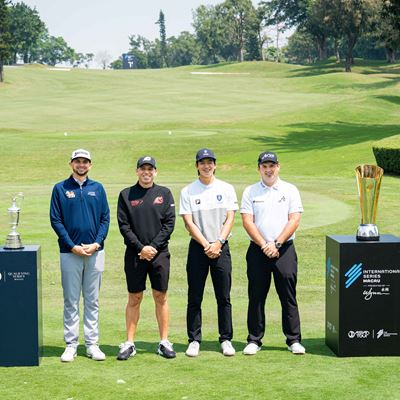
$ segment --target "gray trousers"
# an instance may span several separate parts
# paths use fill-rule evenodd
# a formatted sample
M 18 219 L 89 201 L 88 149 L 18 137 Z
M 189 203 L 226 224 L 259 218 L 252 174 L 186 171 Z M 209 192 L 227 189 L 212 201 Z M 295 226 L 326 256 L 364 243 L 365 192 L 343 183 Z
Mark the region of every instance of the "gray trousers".
M 60 253 L 60 259 L 61 275 L 64 299 L 64 339 L 67 344 L 78 345 L 79 331 L 79 304 L 81 291 L 82 291 L 84 308 L 84 337 L 86 346 L 98 343 L 98 337 L 99 303 L 98 301 L 102 275 L 104 268 L 104 250 L 96 252 L 89 257 L 78 256 L 72 253 Z

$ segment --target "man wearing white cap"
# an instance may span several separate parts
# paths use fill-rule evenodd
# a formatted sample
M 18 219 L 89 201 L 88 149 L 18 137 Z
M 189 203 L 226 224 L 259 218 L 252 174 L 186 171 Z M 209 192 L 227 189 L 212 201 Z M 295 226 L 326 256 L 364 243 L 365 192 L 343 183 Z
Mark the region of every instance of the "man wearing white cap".
M 61 362 L 69 362 L 73 361 L 77 353 L 79 329 L 79 306 L 80 294 L 82 291 L 84 302 L 84 334 L 87 356 L 97 361 L 105 360 L 105 355 L 98 346 L 98 336 L 99 292 L 102 274 L 104 270 L 104 241 L 108 232 L 110 217 L 109 208 L 104 188 L 101 184 L 88 178 L 88 174 L 92 166 L 90 153 L 83 149 L 78 149 L 72 153 L 70 164 L 72 175 L 67 179 L 56 184 L 53 189 L 50 207 L 50 216 L 51 224 L 58 237 L 60 252 L 60 262 L 64 302 L 64 339 L 67 346 L 61 357 Z

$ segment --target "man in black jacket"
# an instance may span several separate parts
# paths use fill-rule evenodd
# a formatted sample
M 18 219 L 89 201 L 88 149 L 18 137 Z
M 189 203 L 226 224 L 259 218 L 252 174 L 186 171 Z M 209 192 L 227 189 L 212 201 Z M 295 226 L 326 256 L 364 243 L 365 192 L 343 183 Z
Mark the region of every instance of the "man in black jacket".
M 170 254 L 168 250 L 168 242 L 175 225 L 175 206 L 172 192 L 167 188 L 153 183 L 157 173 L 155 158 L 148 156 L 138 159 L 136 173 L 138 180 L 136 184 L 121 191 L 118 201 L 118 224 L 126 246 L 125 259 L 125 270 L 128 292 L 128 302 L 126 308 L 126 324 L 127 334 L 126 341 L 120 345 L 120 349 L 117 360 L 126 360 L 136 354 L 134 340 L 140 313 L 140 305 L 143 298 L 143 292 L 146 288 L 146 277 L 150 278 L 160 336 L 160 341 L 157 351 L 159 355 L 168 358 L 177 357 L 172 345 L 168 340 L 168 325 L 169 311 L 167 297 L 170 263 Z

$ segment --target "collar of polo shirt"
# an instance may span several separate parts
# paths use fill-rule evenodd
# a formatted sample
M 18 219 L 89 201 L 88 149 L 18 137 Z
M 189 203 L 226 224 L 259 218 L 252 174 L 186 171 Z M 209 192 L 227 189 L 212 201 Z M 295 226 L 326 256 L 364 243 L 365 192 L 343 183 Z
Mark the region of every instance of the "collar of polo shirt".
M 281 182 L 280 178 L 278 176 L 276 183 L 275 181 L 274 185 L 270 186 L 266 185 L 265 184 L 261 178 L 260 182 L 261 186 L 264 188 L 269 190 L 272 189 L 278 190 L 278 188 Z

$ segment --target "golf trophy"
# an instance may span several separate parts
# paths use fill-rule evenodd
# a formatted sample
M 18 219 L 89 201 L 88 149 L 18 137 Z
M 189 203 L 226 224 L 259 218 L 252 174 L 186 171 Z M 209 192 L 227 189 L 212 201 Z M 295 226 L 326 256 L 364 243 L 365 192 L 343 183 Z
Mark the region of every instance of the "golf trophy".
M 379 241 L 379 234 L 377 226 L 375 224 L 379 193 L 384 170 L 380 167 L 375 165 L 361 165 L 356 168 L 356 174 L 361 213 L 361 223 L 358 228 L 357 233 L 357 240 L 362 241 Z
M 22 204 L 24 197 L 23 193 L 18 193 L 12 200 L 12 204 L 10 208 L 8 208 L 9 218 L 10 218 L 11 232 L 7 236 L 5 245 L 4 249 L 12 250 L 23 249 L 24 247 L 22 244 L 20 236 L 17 231 L 17 227 L 19 222 L 19 216 Z

